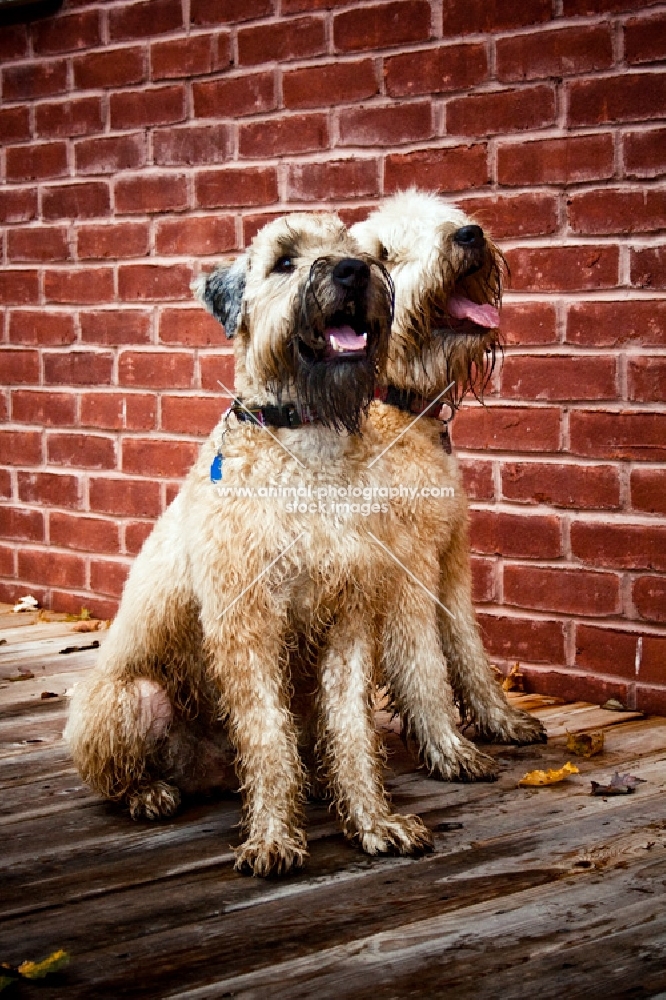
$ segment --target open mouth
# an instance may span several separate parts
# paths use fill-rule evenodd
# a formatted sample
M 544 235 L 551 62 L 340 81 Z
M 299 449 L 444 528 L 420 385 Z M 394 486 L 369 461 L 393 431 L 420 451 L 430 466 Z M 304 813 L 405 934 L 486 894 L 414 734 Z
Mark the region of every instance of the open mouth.
M 448 313 L 453 319 L 461 321 L 470 321 L 473 325 L 487 329 L 496 329 L 499 325 L 500 319 L 499 310 L 493 305 L 489 303 L 478 304 L 457 291 L 450 297 L 447 304 Z
M 299 350 L 302 356 L 313 361 L 329 361 L 334 363 L 343 360 L 361 360 L 367 358 L 368 348 L 368 335 L 363 322 L 356 323 L 356 317 L 351 317 L 348 310 L 334 314 L 320 336 L 311 342 L 307 342 L 299 337 Z

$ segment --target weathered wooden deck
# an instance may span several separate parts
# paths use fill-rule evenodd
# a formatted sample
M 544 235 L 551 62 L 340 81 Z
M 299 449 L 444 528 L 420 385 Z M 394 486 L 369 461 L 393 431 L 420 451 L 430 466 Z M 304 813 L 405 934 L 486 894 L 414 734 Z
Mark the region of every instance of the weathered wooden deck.
M 0 960 L 15 965 L 64 947 L 72 956 L 68 969 L 42 984 L 23 983 L 11 989 L 20 997 L 275 998 L 392 998 L 415 997 L 498 998 L 653 997 L 666 990 L 666 719 L 643 719 L 582 704 L 563 705 L 535 695 L 518 698 L 545 721 L 551 738 L 546 748 L 491 747 L 502 766 L 498 783 L 466 785 L 432 781 L 415 766 L 395 732 L 386 732 L 390 753 L 387 780 L 398 810 L 420 813 L 436 834 L 436 853 L 418 860 L 368 858 L 343 839 L 331 814 L 323 805 L 308 809 L 310 857 L 304 871 L 282 880 L 247 879 L 233 872 L 231 846 L 238 842 L 239 799 L 233 796 L 187 806 L 172 822 L 142 825 L 96 798 L 81 784 L 61 740 L 68 689 L 94 662 L 95 650 L 61 654 L 63 648 L 103 639 L 103 632 L 77 633 L 70 622 L 38 623 L 36 614 L 14 615 L 5 608 L 0 613 L 0 743 Z M 582 772 L 559 785 L 541 789 L 517 788 L 519 778 L 534 767 L 559 767 L 570 757 L 565 748 L 566 732 L 605 727 L 606 750 L 590 760 L 573 758 Z M 606 783 L 616 769 L 646 779 L 633 794 L 604 799 L 590 796 L 590 778 Z

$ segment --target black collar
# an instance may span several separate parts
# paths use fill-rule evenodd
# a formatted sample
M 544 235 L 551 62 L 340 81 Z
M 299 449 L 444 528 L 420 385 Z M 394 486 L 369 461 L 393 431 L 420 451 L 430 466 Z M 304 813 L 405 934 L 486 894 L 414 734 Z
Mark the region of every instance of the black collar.
M 239 401 L 235 401 L 230 409 L 238 420 L 257 423 L 262 426 L 270 426 L 278 428 L 296 428 L 318 422 L 318 417 L 315 411 L 310 408 L 304 407 L 300 413 L 294 403 L 288 403 L 281 405 L 248 406 L 242 405 Z

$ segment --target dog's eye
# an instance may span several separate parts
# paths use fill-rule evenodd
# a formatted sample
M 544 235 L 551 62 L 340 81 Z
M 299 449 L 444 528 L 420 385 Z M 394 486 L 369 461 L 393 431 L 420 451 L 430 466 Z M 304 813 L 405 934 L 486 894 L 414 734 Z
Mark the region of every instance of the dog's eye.
M 289 273 L 295 270 L 295 259 L 290 255 L 287 254 L 280 257 L 276 262 L 273 268 L 273 273 Z
M 382 261 L 387 261 L 389 256 L 388 249 L 384 245 L 380 243 L 379 246 L 378 258 Z

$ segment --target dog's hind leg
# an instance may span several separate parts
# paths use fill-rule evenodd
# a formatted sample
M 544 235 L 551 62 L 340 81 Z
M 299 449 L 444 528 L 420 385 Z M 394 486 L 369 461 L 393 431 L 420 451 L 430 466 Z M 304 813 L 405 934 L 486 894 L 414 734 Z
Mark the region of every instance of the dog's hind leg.
M 321 707 L 321 740 L 324 751 L 324 759 L 337 808 L 347 835 L 358 839 L 363 850 L 370 854 L 389 853 L 418 854 L 432 847 L 432 837 L 418 816 L 392 813 L 381 777 L 381 759 L 373 719 L 373 649 L 372 631 L 367 624 L 373 620 L 364 608 L 361 596 L 350 592 L 341 606 L 321 659 L 320 703 Z
M 422 757 L 428 767 L 436 776 L 446 780 L 486 780 L 495 778 L 497 768 L 493 759 L 479 750 L 459 733 L 456 724 L 454 703 L 445 659 L 442 653 L 434 599 L 414 582 L 405 579 L 397 592 L 394 605 L 387 609 L 382 643 L 384 675 L 409 733 L 414 735 Z
M 471 576 L 467 530 L 461 528 L 452 535 L 450 547 L 442 564 L 439 597 L 452 614 L 440 612 L 439 618 L 442 646 L 449 666 L 449 678 L 463 717 L 474 725 L 480 736 L 491 741 L 521 744 L 529 744 L 546 741 L 545 729 L 537 718 L 510 706 L 490 667 L 479 632 L 471 597 Z

